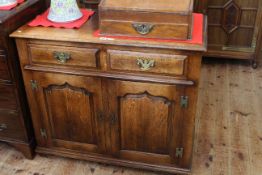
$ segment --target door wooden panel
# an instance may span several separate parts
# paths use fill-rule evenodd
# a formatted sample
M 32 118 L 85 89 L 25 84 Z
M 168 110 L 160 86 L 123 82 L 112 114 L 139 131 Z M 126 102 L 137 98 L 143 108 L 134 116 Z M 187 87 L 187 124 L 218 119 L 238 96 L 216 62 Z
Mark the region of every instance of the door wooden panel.
M 100 79 L 76 76 L 56 74 L 46 73 L 33 73 L 34 80 L 33 80 L 37 87 L 35 87 L 36 97 L 37 98 L 43 114 L 47 136 L 48 146 L 53 147 L 58 147 L 91 152 L 102 152 L 105 148 L 103 137 L 103 123 L 100 111 L 102 111 L 101 84 Z
M 168 130 L 167 132 L 169 118 L 168 113 L 172 106 L 171 102 L 164 98 L 160 97 L 155 97 L 146 92 L 142 94 L 131 95 L 133 94 L 124 96 L 119 99 L 120 116 L 121 116 L 120 122 L 121 128 L 121 150 L 132 150 L 136 151 L 154 153 L 163 154 L 167 154 L 168 136 Z M 143 138 L 143 141 L 140 139 Z M 154 141 L 158 140 L 158 142 Z
M 74 87 L 67 83 L 61 85 L 51 85 L 45 90 L 46 94 L 46 102 L 49 107 L 49 114 L 52 126 L 52 135 L 56 138 L 62 140 L 70 140 L 75 142 L 84 143 L 90 143 L 94 144 L 96 141 L 96 135 L 93 127 L 94 123 L 94 118 L 92 118 L 94 111 L 94 107 L 92 94 L 87 91 L 87 90 L 79 88 Z M 75 108 L 75 104 L 80 104 L 86 107 L 84 108 Z M 87 132 L 83 132 L 88 128 L 90 130 Z
M 109 97 L 110 101 L 109 106 L 109 114 L 110 122 L 109 126 L 111 151 L 113 155 L 124 159 L 149 163 L 172 164 L 176 165 L 180 159 L 176 158 L 175 151 L 180 145 L 180 136 L 183 131 L 179 130 L 179 124 L 182 114 L 179 104 L 180 97 L 183 93 L 183 88 L 172 85 L 165 85 L 124 81 L 110 80 L 106 83 L 109 87 Z

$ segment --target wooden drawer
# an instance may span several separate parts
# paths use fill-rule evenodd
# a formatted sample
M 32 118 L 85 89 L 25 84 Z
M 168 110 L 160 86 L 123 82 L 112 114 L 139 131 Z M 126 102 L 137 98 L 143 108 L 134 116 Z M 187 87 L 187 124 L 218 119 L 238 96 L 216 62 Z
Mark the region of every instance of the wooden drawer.
M 153 29 L 147 34 L 141 34 L 137 32 L 138 28 L 132 27 L 136 24 L 139 26 L 140 23 L 135 23 L 131 21 L 120 21 L 122 22 L 111 20 L 101 20 L 101 27 L 100 25 L 101 34 L 107 35 L 120 36 L 127 36 L 136 37 L 151 38 L 172 39 L 186 39 L 191 38 L 191 34 L 190 30 L 189 25 L 167 24 L 166 23 L 155 25 Z
M 0 84 L 0 111 L 1 109 L 5 109 L 16 110 L 17 108 L 17 106 L 16 97 L 13 85 L 6 85 Z
M 98 49 L 90 48 L 78 48 L 74 47 L 56 46 L 34 45 L 29 45 L 29 51 L 31 56 L 30 56 L 32 64 L 47 64 L 65 66 L 79 67 L 94 68 L 98 68 L 98 61 L 96 56 L 99 50 Z
M 124 71 L 146 73 L 154 73 L 166 75 L 179 76 L 185 75 L 186 70 L 187 56 L 181 55 L 158 54 L 156 53 L 146 53 L 140 52 L 126 51 L 110 50 L 109 49 L 107 58 L 108 58 L 109 69 L 114 70 Z
M 16 111 L 8 110 L 4 110 L 0 109 L 0 137 L 3 137 L 15 139 L 19 139 L 25 140 L 25 137 L 24 132 L 22 128 L 23 128 L 21 121 L 20 123 L 19 115 Z
M 4 50 L 0 50 L 0 80 L 2 80 L 7 81 L 5 80 L 10 80 L 10 76 L 8 67 L 7 58 L 4 52 Z

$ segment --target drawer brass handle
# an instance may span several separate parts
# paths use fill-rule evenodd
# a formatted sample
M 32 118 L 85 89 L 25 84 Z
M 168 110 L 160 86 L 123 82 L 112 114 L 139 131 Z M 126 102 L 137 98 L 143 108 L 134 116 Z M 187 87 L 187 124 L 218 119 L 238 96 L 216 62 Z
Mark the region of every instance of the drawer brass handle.
M 149 33 L 153 30 L 154 26 L 155 25 L 149 24 L 142 24 L 136 23 L 131 25 L 133 26 L 133 27 L 139 34 L 144 35 L 148 34 Z
M 140 68 L 141 70 L 145 71 L 150 69 L 155 66 L 155 60 L 142 59 L 140 58 L 138 59 L 137 60 L 137 64 Z
M 0 132 L 6 129 L 7 129 L 7 125 L 5 124 L 0 124 Z
M 71 55 L 69 53 L 61 52 L 56 52 L 56 50 L 53 54 L 54 58 L 60 62 L 62 63 L 66 63 L 70 58 L 71 60 Z

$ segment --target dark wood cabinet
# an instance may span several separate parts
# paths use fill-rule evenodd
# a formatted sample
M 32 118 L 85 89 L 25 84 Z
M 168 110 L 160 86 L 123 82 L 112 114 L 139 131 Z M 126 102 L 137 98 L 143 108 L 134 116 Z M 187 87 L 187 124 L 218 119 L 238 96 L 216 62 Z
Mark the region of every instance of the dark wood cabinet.
M 12 10 L 8 11 L 0 11 L 0 141 L 3 141 L 12 145 L 21 151 L 28 158 L 33 158 L 33 151 L 35 144 L 29 110 L 28 107 L 23 85 L 21 72 L 19 66 L 19 62 L 15 45 L 14 40 L 9 38 L 9 34 L 25 23 L 33 18 L 36 14 L 40 13 L 43 6 L 43 1 L 37 0 L 28 0 Z
M 33 122 L 37 144 L 36 152 L 63 156 L 88 160 L 117 165 L 174 173 L 190 173 L 192 157 L 196 105 L 202 53 L 206 49 L 205 44 L 170 43 L 143 41 L 132 41 L 116 39 L 108 40 L 93 36 L 98 23 L 95 15 L 91 20 L 78 30 L 69 30 L 39 27 L 33 28 L 26 26 L 22 27 L 12 35 L 16 40 L 19 50 L 20 62 Z
M 208 16 L 208 51 L 205 56 L 225 58 L 247 59 L 253 61 L 253 67 L 257 67 L 257 60 L 259 56 L 261 48 L 262 38 L 261 34 L 262 32 L 262 12 L 261 14 L 262 6 L 262 0 L 195 0 L 195 11 L 207 14 Z

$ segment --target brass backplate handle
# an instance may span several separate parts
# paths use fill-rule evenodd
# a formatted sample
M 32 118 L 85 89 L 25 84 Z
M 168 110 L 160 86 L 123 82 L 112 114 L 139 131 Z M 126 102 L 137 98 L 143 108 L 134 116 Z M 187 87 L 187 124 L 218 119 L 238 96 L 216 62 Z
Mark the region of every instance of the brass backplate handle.
M 71 55 L 68 53 L 63 52 L 59 52 L 55 51 L 54 53 L 53 51 L 53 55 L 55 59 L 62 63 L 66 63 L 67 61 L 71 59 Z
M 145 71 L 150 69 L 155 66 L 155 60 L 146 59 L 138 58 L 137 60 L 137 64 L 140 68 L 141 70 Z
M 148 34 L 149 33 L 153 30 L 154 26 L 155 25 L 149 24 L 136 23 L 131 25 L 133 26 L 133 27 L 139 34 L 144 35 Z

